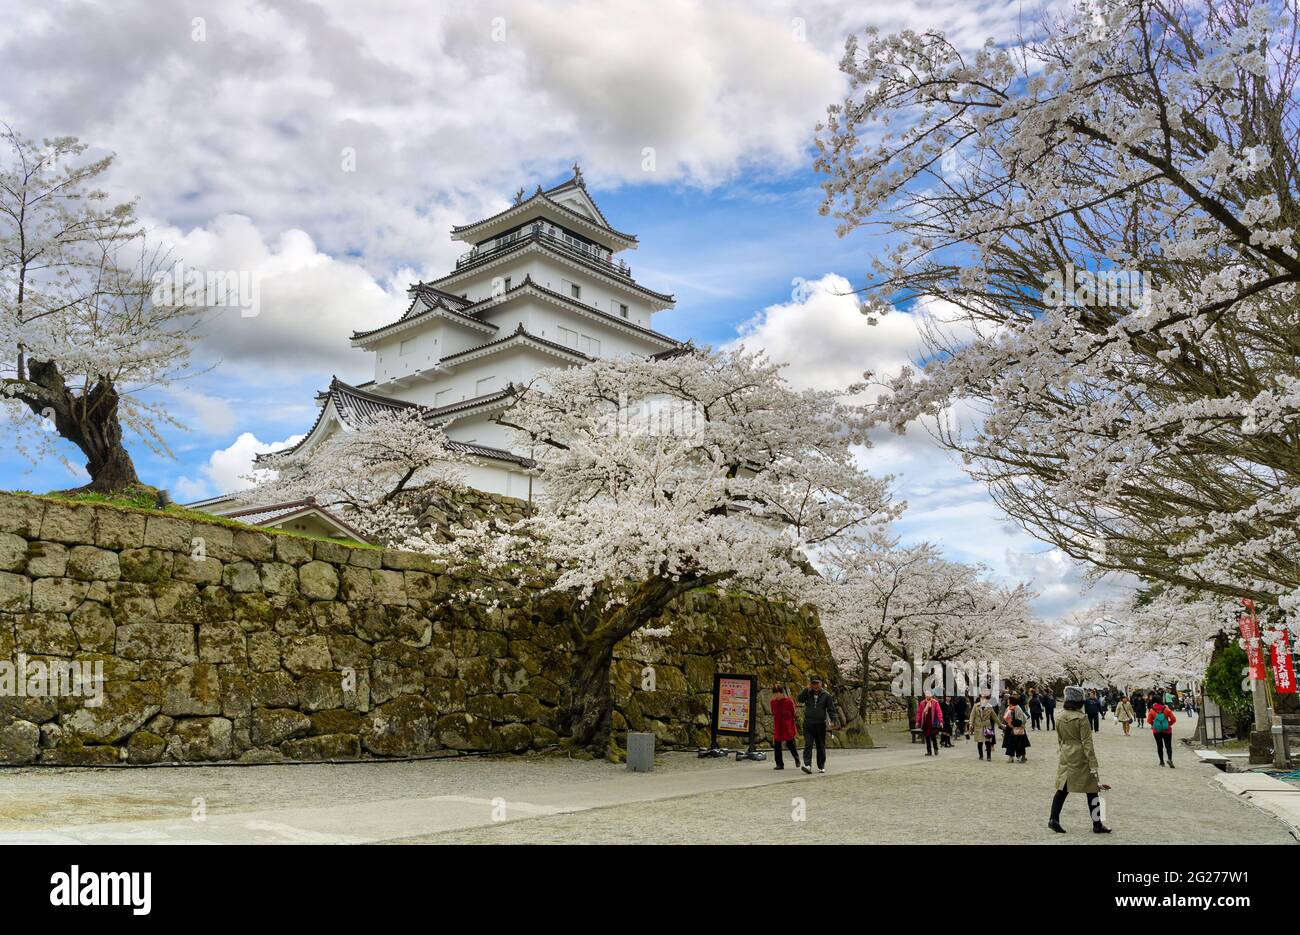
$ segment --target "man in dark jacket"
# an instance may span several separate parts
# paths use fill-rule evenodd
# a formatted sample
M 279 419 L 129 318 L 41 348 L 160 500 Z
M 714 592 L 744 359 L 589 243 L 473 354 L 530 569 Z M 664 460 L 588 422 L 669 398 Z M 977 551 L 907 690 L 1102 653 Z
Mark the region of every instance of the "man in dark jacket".
M 1037 689 L 1032 689 L 1029 696 L 1028 705 L 1031 718 L 1031 726 L 1033 730 L 1041 730 L 1043 709 L 1042 702 L 1038 694 Z
M 968 702 L 966 696 L 959 692 L 954 698 L 953 707 L 953 711 L 956 731 L 958 734 L 965 735 L 967 731 L 968 709 Z
M 1047 730 L 1055 730 L 1056 726 L 1055 713 L 1056 699 L 1053 691 L 1049 689 L 1044 692 L 1043 699 L 1043 703 L 1045 718 L 1045 726 Z
M 1094 733 L 1099 730 L 1102 706 L 1095 690 L 1090 690 L 1083 704 L 1083 709 L 1091 728 Z
M 808 686 L 797 696 L 797 701 L 804 706 L 804 725 L 805 745 L 802 769 L 805 773 L 811 773 L 812 754 L 815 745 L 818 773 L 825 773 L 826 751 L 826 736 L 828 725 L 833 728 L 839 726 L 836 704 L 830 693 L 825 690 L 819 677 L 814 676 L 809 679 Z

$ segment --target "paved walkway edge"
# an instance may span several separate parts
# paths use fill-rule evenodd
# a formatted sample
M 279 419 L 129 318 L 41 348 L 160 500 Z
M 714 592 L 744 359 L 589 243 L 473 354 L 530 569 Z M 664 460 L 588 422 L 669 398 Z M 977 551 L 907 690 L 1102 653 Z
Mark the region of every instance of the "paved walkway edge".
M 1282 822 L 1294 838 L 1300 841 L 1300 788 L 1262 773 L 1248 772 L 1244 773 L 1218 773 L 1214 778 L 1227 792 L 1242 799 Z

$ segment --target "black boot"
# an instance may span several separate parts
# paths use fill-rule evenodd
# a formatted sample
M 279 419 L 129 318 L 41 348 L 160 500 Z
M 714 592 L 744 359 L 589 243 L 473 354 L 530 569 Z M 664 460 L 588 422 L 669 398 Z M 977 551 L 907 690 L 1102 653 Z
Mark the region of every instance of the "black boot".
M 1105 834 L 1112 833 L 1110 828 L 1109 828 L 1100 822 L 1094 822 L 1093 828 L 1093 832 L 1099 834 Z
M 1065 829 L 1061 826 L 1059 822 L 1053 819 L 1049 819 L 1048 826 L 1054 833 L 1066 833 Z

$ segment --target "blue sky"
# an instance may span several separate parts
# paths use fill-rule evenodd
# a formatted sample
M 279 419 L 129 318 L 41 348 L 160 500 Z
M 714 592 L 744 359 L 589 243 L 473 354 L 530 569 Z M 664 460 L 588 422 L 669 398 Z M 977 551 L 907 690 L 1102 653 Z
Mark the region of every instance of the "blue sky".
M 312 396 L 334 375 L 359 382 L 371 377 L 369 356 L 348 346 L 347 334 L 397 317 L 409 282 L 445 273 L 464 246 L 449 239 L 450 226 L 501 210 L 516 189 L 558 183 L 579 159 L 593 193 L 613 225 L 639 235 L 640 247 L 625 255 L 640 282 L 677 295 L 678 307 L 655 318 L 661 331 L 715 346 L 741 340 L 789 363 L 792 382 L 844 386 L 869 368 L 884 372 L 915 357 L 916 333 L 905 313 L 867 328 L 850 295 L 880 242 L 865 231 L 837 238 L 834 219 L 819 215 L 821 178 L 811 170 L 813 126 L 846 89 L 837 64 L 850 30 L 939 27 L 966 48 L 1014 31 L 1027 13 L 1025 3 L 974 2 L 963 7 L 917 0 L 880 9 L 842 3 L 507 0 L 490 11 L 481 4 L 234 2 L 216 8 L 186 0 L 124 0 L 109 7 L 59 0 L 17 13 L 8 39 L 0 37 L 0 116 L 30 136 L 70 133 L 118 159 L 106 182 L 115 197 L 138 197 L 141 216 L 193 268 L 253 270 L 262 286 L 260 315 L 217 314 L 204 326 L 195 363 L 212 369 L 157 397 L 189 430 L 165 432 L 174 461 L 132 444 L 141 477 L 183 501 L 223 492 L 245 471 L 253 451 L 306 431 L 316 414 Z M 938 540 L 954 559 L 985 562 L 1006 579 L 1031 580 L 1046 616 L 1079 604 L 1079 570 L 1004 522 L 988 499 L 922 432 L 882 438 L 863 460 L 872 471 L 895 473 L 911 508 L 898 529 L 905 538 Z M 51 459 L 32 467 L 8 445 L 0 455 L 0 486 L 38 490 L 73 486 L 85 480 Z

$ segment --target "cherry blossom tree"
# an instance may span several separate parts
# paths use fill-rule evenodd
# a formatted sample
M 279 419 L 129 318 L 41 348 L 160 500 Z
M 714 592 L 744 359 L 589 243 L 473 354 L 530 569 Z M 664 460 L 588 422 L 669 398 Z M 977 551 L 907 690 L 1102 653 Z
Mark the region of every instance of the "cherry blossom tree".
M 877 537 L 839 541 L 818 557 L 826 570 L 816 598 L 833 652 L 843 667 L 859 673 L 863 686 L 859 710 L 865 715 L 868 686 L 872 680 L 888 680 L 895 665 L 983 663 L 1005 675 L 1027 678 L 1044 678 L 1061 667 L 1054 657 L 1058 636 L 1043 627 L 1030 608 L 1031 593 L 1023 584 L 1006 587 L 989 578 L 986 568 L 946 560 L 934 545 L 925 543 L 901 548 L 893 538 Z
M 514 448 L 535 451 L 544 485 L 533 514 L 514 524 L 494 519 L 462 529 L 448 545 L 426 531 L 406 543 L 456 564 L 471 564 L 505 588 L 517 582 L 520 567 L 542 567 L 549 577 L 543 593 L 564 603 L 574 659 L 568 729 L 574 744 L 603 755 L 610 745 L 612 704 L 609 681 L 613 649 L 622 639 L 653 623 L 675 600 L 693 589 L 715 587 L 804 602 L 813 570 L 804 555 L 842 536 L 882 525 L 897 515 L 886 480 L 869 477 L 855 466 L 850 445 L 866 443 L 860 408 L 843 404 L 833 392 L 792 390 L 774 363 L 752 353 L 693 350 L 667 359 L 607 358 L 582 367 L 541 372 L 500 420 L 520 436 Z
M 442 427 L 428 421 L 424 407 L 412 406 L 353 419 L 356 424 L 343 427 L 312 449 L 296 449 L 263 457 L 249 479 L 256 485 L 244 496 L 254 504 L 269 504 L 311 498 L 320 506 L 334 511 L 368 537 L 387 543 L 400 542 L 416 532 L 422 508 L 432 494 L 445 497 L 464 490 L 468 457 L 449 442 Z
M 870 318 L 924 305 L 943 310 L 947 324 L 929 325 L 923 367 L 889 376 L 876 417 L 900 431 L 920 416 L 939 417 L 938 439 L 960 455 L 1005 511 L 1032 533 L 1075 558 L 1194 591 L 1272 603 L 1294 612 L 1300 592 L 1300 448 L 1294 439 L 1300 406 L 1296 288 L 1300 275 L 1296 80 L 1300 65 L 1295 2 L 1099 0 L 1009 46 L 963 52 L 937 32 L 851 39 L 842 62 L 853 88 L 820 129 L 818 167 L 830 174 L 824 210 L 837 214 L 844 230 L 882 224 L 896 246 L 875 261 L 863 308 Z M 952 416 L 958 402 L 975 410 L 970 421 Z
M 1198 681 L 1204 678 L 1215 644 L 1221 635 L 1235 630 L 1235 619 L 1240 606 L 1219 595 L 1194 593 L 1178 588 L 1162 588 L 1157 591 L 1142 591 L 1132 600 L 1102 602 L 1068 616 L 1063 622 L 1070 677 L 1079 681 L 1092 681 L 1126 687 L 1145 686 L 1172 681 Z
M 111 164 L 111 158 L 83 161 L 85 145 L 72 138 L 58 138 L 37 144 L 0 124 L 0 138 L 10 157 L 0 168 L 0 346 L 8 348 L 2 393 L 22 450 L 34 459 L 53 453 L 56 436 L 74 443 L 84 454 L 93 492 L 110 492 L 138 485 L 139 478 L 122 438 L 126 427 L 156 451 L 168 453 L 159 426 L 178 425 L 162 408 L 141 398 L 143 390 L 156 390 L 183 375 L 191 347 L 192 310 L 184 305 L 157 306 L 151 299 L 155 278 L 167 265 L 168 253 L 147 246 L 132 203 L 109 205 L 106 194 L 94 187 Z

